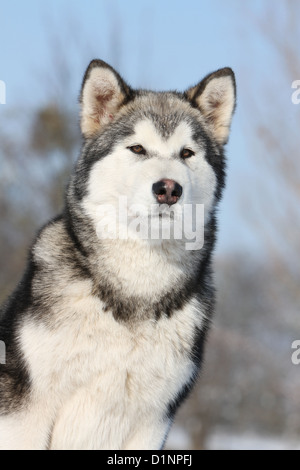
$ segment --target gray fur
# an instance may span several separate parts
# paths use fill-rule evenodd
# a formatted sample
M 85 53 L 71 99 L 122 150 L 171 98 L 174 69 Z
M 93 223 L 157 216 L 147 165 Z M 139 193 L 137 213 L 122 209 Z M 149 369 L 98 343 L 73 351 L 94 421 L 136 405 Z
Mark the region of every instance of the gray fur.
M 27 270 L 20 285 L 1 310 L 0 339 L 6 345 L 6 364 L 0 364 L 0 449 L 16 448 L 25 449 L 67 448 L 156 449 L 162 446 L 177 408 L 193 386 L 201 365 L 206 334 L 213 314 L 215 295 L 212 280 L 211 260 L 216 237 L 216 210 L 225 182 L 225 159 L 223 151 L 224 130 L 219 130 L 223 118 L 219 112 L 220 102 L 213 107 L 213 95 L 206 110 L 205 89 L 216 80 L 217 97 L 229 86 L 218 81 L 230 77 L 235 94 L 234 74 L 228 69 L 209 76 L 202 82 L 185 93 L 169 92 L 158 93 L 142 90 L 132 90 L 113 69 L 102 61 L 93 61 L 85 74 L 81 95 L 83 143 L 81 154 L 70 180 L 64 212 L 40 231 L 29 255 Z M 105 178 L 106 162 L 130 161 L 135 169 L 153 163 L 153 174 L 159 174 L 159 164 L 166 165 L 158 147 L 154 151 L 149 143 L 145 156 L 132 155 L 124 144 L 124 161 L 118 153 L 124 142 L 133 140 L 138 123 L 150 123 L 163 145 L 167 145 L 183 123 L 191 133 L 193 144 L 201 158 L 202 166 L 212 181 L 206 190 L 212 202 L 207 214 L 204 247 L 198 251 L 185 251 L 182 241 L 162 241 L 159 245 L 141 244 L 133 240 L 99 240 L 91 210 L 95 190 L 105 199 L 109 186 Z M 180 160 L 180 146 L 167 155 L 173 172 L 192 173 L 188 163 Z M 105 173 L 97 188 L 93 182 L 97 171 Z M 227 98 L 226 106 L 234 106 L 234 101 Z M 120 181 L 119 168 L 115 166 L 115 175 Z M 225 109 L 224 120 L 228 119 L 229 111 Z

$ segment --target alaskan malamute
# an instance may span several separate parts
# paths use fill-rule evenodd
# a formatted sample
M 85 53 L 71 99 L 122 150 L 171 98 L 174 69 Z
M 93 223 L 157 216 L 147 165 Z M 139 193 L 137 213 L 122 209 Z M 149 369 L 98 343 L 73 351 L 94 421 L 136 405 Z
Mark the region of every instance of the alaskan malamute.
M 93 60 L 85 73 L 80 99 L 83 142 L 81 154 L 68 186 L 64 212 L 40 231 L 30 253 L 27 269 L 22 281 L 1 311 L 0 337 L 5 363 L 0 365 L 0 449 L 162 449 L 177 409 L 195 382 L 201 363 L 205 338 L 213 311 L 214 302 L 211 263 L 216 234 L 216 207 L 224 188 L 225 164 L 223 148 L 227 140 L 235 102 L 235 79 L 230 67 L 218 70 L 184 93 L 132 90 L 114 69 L 102 61 Z

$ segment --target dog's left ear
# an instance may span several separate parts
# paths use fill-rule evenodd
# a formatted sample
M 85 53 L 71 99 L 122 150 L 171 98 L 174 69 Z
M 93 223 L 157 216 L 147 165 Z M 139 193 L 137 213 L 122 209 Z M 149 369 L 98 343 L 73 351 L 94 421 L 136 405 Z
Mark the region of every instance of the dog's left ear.
M 99 131 L 102 127 L 110 122 L 115 116 L 124 103 L 130 98 L 132 91 L 126 84 L 117 72 L 109 65 L 103 61 L 96 59 L 90 63 L 86 71 L 83 81 L 80 98 L 81 110 L 81 127 L 82 133 L 85 138 L 91 137 Z
M 185 94 L 191 104 L 199 109 L 211 127 L 214 137 L 220 145 L 225 145 L 228 139 L 232 116 L 235 108 L 236 98 L 236 86 L 234 72 L 229 68 L 223 68 L 207 76 L 197 85 L 189 89 Z

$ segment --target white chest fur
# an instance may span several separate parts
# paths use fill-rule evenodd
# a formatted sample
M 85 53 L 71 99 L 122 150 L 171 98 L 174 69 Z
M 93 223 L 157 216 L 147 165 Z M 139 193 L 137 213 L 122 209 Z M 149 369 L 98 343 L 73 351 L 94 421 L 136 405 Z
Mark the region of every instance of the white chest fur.
M 201 327 L 202 317 L 192 303 L 169 318 L 162 318 L 157 322 L 148 320 L 130 326 L 117 322 L 109 312 L 103 312 L 100 300 L 90 295 L 85 295 L 90 288 L 88 280 L 69 287 L 60 312 L 56 312 L 54 325 L 50 329 L 42 323 L 30 322 L 23 325 L 21 336 L 21 346 L 28 364 L 33 383 L 33 397 L 39 401 L 46 396 L 44 413 L 48 413 L 53 430 L 51 444 L 51 448 L 101 448 L 112 449 L 125 448 L 132 436 L 148 422 L 157 427 L 163 424 L 168 405 L 194 373 L 194 366 L 189 355 L 196 327 Z M 148 443 L 149 447 L 156 445 L 152 439 L 152 444 Z

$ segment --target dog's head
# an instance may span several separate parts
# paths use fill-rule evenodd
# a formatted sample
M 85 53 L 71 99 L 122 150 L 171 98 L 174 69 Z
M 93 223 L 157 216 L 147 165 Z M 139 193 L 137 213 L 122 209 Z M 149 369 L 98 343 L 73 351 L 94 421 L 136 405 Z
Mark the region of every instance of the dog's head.
M 76 170 L 74 183 L 76 197 L 83 211 L 100 234 L 106 222 L 114 232 L 115 224 L 129 227 L 128 236 L 135 237 L 134 232 L 141 220 L 158 220 L 164 218 L 173 221 L 179 219 L 187 206 L 203 205 L 205 223 L 209 220 L 220 197 L 224 183 L 224 163 L 223 147 L 228 138 L 230 125 L 235 103 L 235 79 L 231 69 L 225 68 L 209 75 L 197 85 L 189 89 L 185 93 L 132 90 L 112 67 L 99 60 L 93 60 L 85 73 L 80 97 L 81 109 L 81 128 L 84 139 L 83 151 Z

